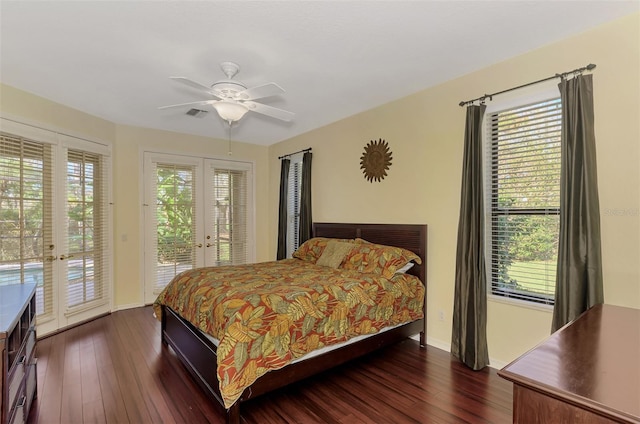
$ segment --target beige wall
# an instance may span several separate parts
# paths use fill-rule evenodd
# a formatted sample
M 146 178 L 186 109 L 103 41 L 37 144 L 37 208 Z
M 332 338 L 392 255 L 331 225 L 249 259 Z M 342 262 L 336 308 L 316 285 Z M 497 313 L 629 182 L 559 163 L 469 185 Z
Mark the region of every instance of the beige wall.
M 14 118 L 24 123 L 43 126 L 47 129 L 64 132 L 68 134 L 101 141 L 111 145 L 115 141 L 116 125 L 113 123 L 62 105 L 0 83 L 0 111 L 3 117 Z
M 606 303 L 640 308 L 640 124 L 640 15 L 634 15 L 437 86 L 411 96 L 274 145 L 270 149 L 270 195 L 272 204 L 277 203 L 279 171 L 277 156 L 308 147 L 313 147 L 313 217 L 315 221 L 328 221 L 390 223 L 425 223 L 429 225 L 428 246 L 428 339 L 431 344 L 446 348 L 450 345 L 456 246 L 465 112 L 458 102 L 594 63 L 598 65 L 594 73 L 594 89 L 604 277 Z M 490 300 L 488 307 L 488 343 L 493 365 L 503 365 L 531 348 L 550 333 L 551 311 Z M 384 181 L 371 183 L 363 178 L 359 165 L 364 146 L 371 140 L 380 138 L 387 140 L 393 153 L 393 163 Z M 272 206 L 269 233 L 270 250 L 275 252 L 277 209 Z M 443 311 L 445 319 L 439 322 L 439 311 Z

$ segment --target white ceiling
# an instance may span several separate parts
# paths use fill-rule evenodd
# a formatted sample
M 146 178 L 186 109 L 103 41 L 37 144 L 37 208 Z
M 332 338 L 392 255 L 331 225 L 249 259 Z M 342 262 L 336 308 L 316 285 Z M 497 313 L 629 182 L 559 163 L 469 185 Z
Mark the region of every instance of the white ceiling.
M 170 80 L 168 76 L 184 76 L 208 85 L 224 77 L 218 63 L 234 61 L 242 67 L 236 78 L 250 87 L 272 81 L 285 88 L 286 94 L 261 100 L 266 104 L 297 113 L 290 124 L 250 112 L 233 128 L 232 139 L 262 145 L 270 145 L 550 43 L 639 10 L 639 1 L 210 1 L 41 1 L 37 2 L 0 0 L 0 82 L 116 123 L 227 139 L 226 125 L 213 110 L 202 119 L 184 115 L 189 108 L 158 110 L 158 106 L 208 99 L 195 90 Z

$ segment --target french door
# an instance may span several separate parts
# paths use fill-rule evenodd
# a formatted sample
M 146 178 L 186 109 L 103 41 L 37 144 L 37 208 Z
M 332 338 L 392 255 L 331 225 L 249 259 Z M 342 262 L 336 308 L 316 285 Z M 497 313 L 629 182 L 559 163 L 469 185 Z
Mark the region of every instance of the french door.
M 252 199 L 253 174 L 251 163 L 144 152 L 145 212 L 145 303 L 152 303 L 163 288 L 180 272 L 197 267 L 242 264 L 253 261 L 253 218 Z
M 110 310 L 110 217 L 109 194 L 110 153 L 107 146 L 16 123 L 10 125 L 3 122 L 3 130 L 8 127 L 17 131 L 0 133 L 0 284 L 36 283 L 36 291 L 38 334 L 42 335 L 82 321 Z

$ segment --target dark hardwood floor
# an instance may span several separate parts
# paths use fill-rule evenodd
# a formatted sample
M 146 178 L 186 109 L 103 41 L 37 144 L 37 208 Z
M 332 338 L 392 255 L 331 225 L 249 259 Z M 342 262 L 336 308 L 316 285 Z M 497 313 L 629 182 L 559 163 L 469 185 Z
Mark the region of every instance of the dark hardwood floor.
M 217 407 L 211 403 L 182 366 L 171 349 L 161 346 L 159 321 L 154 320 L 150 306 L 117 312 L 39 341 L 37 346 L 38 360 L 38 397 L 29 417 L 29 423 L 220 423 L 224 420 Z M 286 388 L 243 404 L 242 415 L 244 422 L 252 424 L 289 423 L 510 423 L 512 414 L 512 389 L 510 383 L 498 377 L 494 369 L 473 372 L 451 358 L 447 352 L 431 347 L 420 349 L 416 341 L 408 339 L 403 342 Z

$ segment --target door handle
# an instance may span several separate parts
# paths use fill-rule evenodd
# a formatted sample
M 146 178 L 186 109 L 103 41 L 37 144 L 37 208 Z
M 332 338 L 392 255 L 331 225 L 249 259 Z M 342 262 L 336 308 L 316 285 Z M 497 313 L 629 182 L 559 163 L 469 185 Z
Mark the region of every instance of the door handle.
M 210 247 L 214 245 L 210 243 L 208 243 L 207 242 L 206 247 Z
M 69 255 L 60 255 L 59 259 L 62 260 L 69 259 L 74 257 L 75 256 L 71 254 Z
M 196 245 L 197 246 L 195 247 L 202 248 L 202 243 L 200 243 Z
M 57 258 L 57 256 L 49 255 L 51 256 L 46 257 L 45 260 L 51 262 L 56 260 Z

